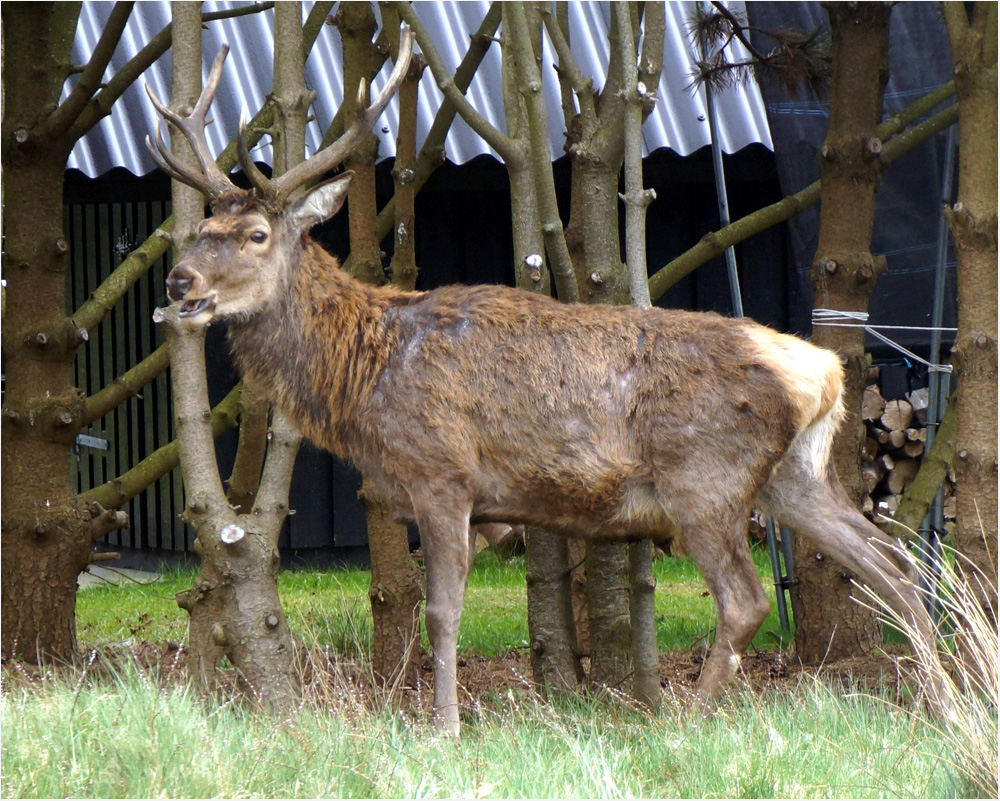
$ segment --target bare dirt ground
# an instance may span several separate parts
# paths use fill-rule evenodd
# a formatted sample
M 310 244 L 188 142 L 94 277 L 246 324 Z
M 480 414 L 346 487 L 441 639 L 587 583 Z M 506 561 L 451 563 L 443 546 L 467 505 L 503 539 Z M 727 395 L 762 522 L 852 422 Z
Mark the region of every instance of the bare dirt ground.
M 804 682 L 818 681 L 853 692 L 869 691 L 899 702 L 910 696 L 915 678 L 904 647 L 893 652 L 835 661 L 821 665 L 802 665 L 787 651 L 758 651 L 747 654 L 733 686 L 747 688 L 762 699 L 773 693 L 790 692 Z M 110 646 L 83 654 L 76 665 L 41 669 L 17 663 L 3 663 L 5 692 L 16 686 L 42 685 L 46 676 L 61 673 L 73 682 L 98 681 L 135 669 L 161 687 L 179 686 L 187 681 L 187 648 L 176 643 L 162 644 L 143 642 L 128 645 Z M 359 713 L 385 703 L 385 694 L 374 692 L 370 674 L 363 660 L 342 657 L 324 649 L 301 650 L 299 663 L 306 700 L 323 707 L 352 708 Z M 484 709 L 537 695 L 531 679 L 531 667 L 527 651 L 515 650 L 499 656 L 460 655 L 458 680 L 465 707 Z M 660 655 L 661 684 L 666 702 L 682 704 L 690 697 L 707 651 L 701 647 L 689 651 Z M 423 655 L 419 688 L 395 692 L 391 701 L 415 712 L 430 711 L 432 671 L 430 655 Z M 225 695 L 240 693 L 235 669 L 220 670 L 220 691 Z M 621 696 L 615 687 L 609 694 Z

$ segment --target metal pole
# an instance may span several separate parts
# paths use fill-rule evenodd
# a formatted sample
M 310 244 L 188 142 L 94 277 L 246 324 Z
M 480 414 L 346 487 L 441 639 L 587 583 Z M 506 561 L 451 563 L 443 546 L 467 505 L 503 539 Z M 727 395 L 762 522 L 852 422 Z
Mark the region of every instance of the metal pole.
M 950 126 L 946 141 L 945 162 L 941 187 L 942 210 L 939 219 L 937 256 L 932 313 L 932 331 L 929 361 L 934 365 L 940 364 L 942 341 L 942 332 L 949 229 L 943 209 L 945 204 L 950 204 L 953 191 L 953 176 L 957 141 L 956 126 Z M 943 485 L 938 487 L 931 511 L 923 520 L 919 531 L 920 551 L 917 557 L 928 566 L 930 575 L 936 578 L 940 573 L 941 544 L 939 532 L 944 531 L 943 502 L 944 491 Z M 929 391 L 927 437 L 925 448 L 925 455 L 932 445 L 943 413 L 944 400 L 947 396 L 948 374 L 932 370 L 929 374 Z M 925 594 L 925 604 L 936 622 L 940 612 L 934 591 L 922 577 L 921 584 Z
M 718 114 L 715 104 L 711 84 L 704 82 L 715 183 L 720 222 L 720 227 L 724 228 L 731 223 L 724 168 L 719 132 Z M 766 539 L 772 565 L 772 572 L 775 578 L 776 601 L 781 625 L 786 631 L 789 627 L 789 622 L 785 592 L 790 578 L 783 576 L 781 562 L 778 552 L 774 521 L 768 518 L 766 522 Z M 725 252 L 726 265 L 731 297 L 733 316 L 741 319 L 744 314 L 734 247 L 730 245 Z M 785 563 L 789 576 L 791 572 L 790 547 L 786 550 Z M 705 5 L 699 0 L 696 4 L 696 13 L 700 13 Z M 704 60 L 707 54 L 703 51 L 701 56 Z
M 717 199 L 720 221 L 720 228 L 724 228 L 731 223 L 730 217 L 722 152 L 718 134 L 718 115 L 710 83 L 705 84 L 708 117 Z M 744 316 L 739 279 L 734 247 L 730 245 L 725 252 L 725 257 L 734 317 L 740 318 Z

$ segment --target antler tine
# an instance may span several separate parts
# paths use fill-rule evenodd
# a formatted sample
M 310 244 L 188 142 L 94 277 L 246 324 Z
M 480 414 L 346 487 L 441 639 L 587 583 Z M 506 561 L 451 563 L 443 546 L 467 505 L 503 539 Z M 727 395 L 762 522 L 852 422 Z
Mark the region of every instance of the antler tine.
M 343 160 L 372 127 L 387 105 L 405 76 L 411 56 L 414 37 L 410 28 L 405 23 L 400 26 L 400 40 L 398 57 L 388 80 L 370 107 L 364 109 L 364 84 L 359 88 L 356 117 L 350 126 L 339 139 L 307 160 L 290 170 L 273 182 L 274 194 L 280 199 L 287 199 L 296 189 L 323 174 Z
M 237 154 L 239 162 L 245 175 L 257 192 L 266 197 L 274 195 L 274 187 L 272 183 L 258 168 L 250 155 L 246 140 L 247 131 L 246 110 L 245 104 L 239 120 L 237 143 Z
M 179 129 L 188 140 L 202 169 L 197 172 L 181 164 L 170 152 L 164 143 L 158 122 L 156 128 L 156 149 L 147 135 L 146 144 L 152 157 L 158 166 L 174 178 L 193 187 L 212 199 L 236 187 L 218 166 L 212 156 L 205 136 L 206 114 L 213 100 L 219 84 L 225 59 L 228 53 L 228 45 L 223 45 L 215 59 L 207 81 L 191 113 L 185 117 L 174 112 L 161 102 L 149 85 L 145 86 L 148 97 L 160 115 Z
M 157 121 L 155 129 L 155 147 L 148 134 L 145 139 L 146 147 L 157 166 L 168 175 L 196 189 L 209 196 L 214 198 L 214 185 L 210 184 L 202 172 L 180 162 L 171 152 L 163 140 L 160 121 Z

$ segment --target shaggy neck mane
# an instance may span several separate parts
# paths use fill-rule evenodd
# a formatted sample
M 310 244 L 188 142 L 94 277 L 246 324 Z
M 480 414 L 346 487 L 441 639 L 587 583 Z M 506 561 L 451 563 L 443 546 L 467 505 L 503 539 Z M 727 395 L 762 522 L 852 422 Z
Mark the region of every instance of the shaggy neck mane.
M 236 367 L 245 380 L 262 388 L 305 437 L 343 457 L 360 436 L 364 405 L 387 362 L 396 338 L 389 311 L 420 295 L 388 287 L 374 287 L 360 283 L 339 269 L 339 262 L 308 236 L 302 237 L 285 285 L 266 307 L 245 320 L 232 320 L 229 327 L 229 339 Z

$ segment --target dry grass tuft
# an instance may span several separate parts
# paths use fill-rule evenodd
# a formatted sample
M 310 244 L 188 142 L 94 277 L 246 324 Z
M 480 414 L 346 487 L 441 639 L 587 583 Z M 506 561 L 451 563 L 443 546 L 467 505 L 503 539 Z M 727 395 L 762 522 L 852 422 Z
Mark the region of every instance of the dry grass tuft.
M 931 697 L 936 691 L 931 684 L 924 685 L 929 708 L 950 708 L 950 713 L 932 726 L 951 747 L 945 757 L 962 780 L 968 797 L 998 798 L 998 711 L 1000 700 L 998 627 L 987 603 L 996 608 L 997 588 L 977 567 L 955 550 L 945 546 L 945 553 L 934 565 L 928 559 L 916 562 L 927 602 L 936 607 L 942 644 L 939 655 L 947 673 L 943 690 L 950 698 Z M 889 621 L 914 641 L 912 626 L 867 588 L 863 588 L 875 607 L 884 613 Z

